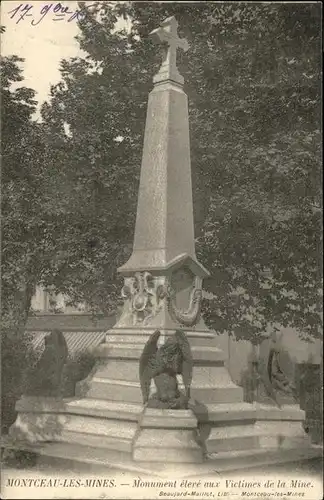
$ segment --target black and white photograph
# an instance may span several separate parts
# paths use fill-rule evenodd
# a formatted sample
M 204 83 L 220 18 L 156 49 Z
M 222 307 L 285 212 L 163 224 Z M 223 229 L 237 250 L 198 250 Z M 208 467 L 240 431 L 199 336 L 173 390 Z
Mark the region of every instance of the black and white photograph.
M 323 298 L 322 25 L 322 2 L 246 2 L 72 1 L 58 2 L 5 0 L 1 10 L 1 499 L 134 499 L 319 500 L 323 497 Z

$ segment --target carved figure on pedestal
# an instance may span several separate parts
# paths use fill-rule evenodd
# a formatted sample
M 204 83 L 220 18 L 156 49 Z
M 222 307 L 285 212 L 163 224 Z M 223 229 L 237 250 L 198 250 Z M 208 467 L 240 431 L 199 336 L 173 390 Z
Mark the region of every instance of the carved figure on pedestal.
M 177 330 L 173 336 L 167 339 L 164 345 L 158 348 L 158 341 L 160 337 L 160 331 L 154 332 L 149 339 L 146 344 L 140 359 L 139 374 L 143 399 L 143 403 L 149 407 L 153 408 L 170 409 L 187 409 L 190 398 L 190 387 L 192 379 L 193 363 L 191 351 L 189 343 L 183 331 Z M 185 395 L 178 389 L 177 375 L 181 374 L 185 388 Z M 152 377 L 154 380 L 156 388 L 156 392 L 150 399 L 149 396 Z

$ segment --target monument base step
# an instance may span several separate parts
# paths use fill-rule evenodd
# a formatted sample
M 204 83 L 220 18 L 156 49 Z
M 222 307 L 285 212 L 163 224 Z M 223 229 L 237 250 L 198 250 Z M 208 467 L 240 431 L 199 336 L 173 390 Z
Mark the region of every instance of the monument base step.
M 202 407 L 201 413 L 206 412 L 206 417 L 208 414 L 208 421 L 213 423 L 213 425 L 217 424 L 221 425 L 224 423 L 235 423 L 236 426 L 240 423 L 255 422 L 257 417 L 256 411 L 257 411 L 255 404 L 239 401 L 240 402 L 226 403 L 217 403 L 207 404 Z M 198 413 L 199 411 L 199 407 L 197 407 Z
M 132 447 L 132 442 L 137 431 L 138 425 L 137 421 L 124 420 L 116 418 L 95 417 L 86 415 L 63 413 L 36 412 L 19 412 L 15 423 L 10 429 L 9 434 L 12 439 L 17 441 L 21 440 L 33 443 L 50 442 L 82 442 L 90 446 L 116 449 L 122 451 L 131 451 Z
M 16 412 L 21 413 L 48 414 L 55 414 L 82 415 L 92 417 L 100 417 L 108 419 L 112 419 L 125 420 L 137 422 L 143 408 L 142 402 L 139 404 L 104 399 L 84 398 L 58 399 L 50 397 L 23 396 L 16 404 Z
M 145 408 L 141 417 L 140 423 L 136 437 L 133 444 L 133 459 L 137 462 L 161 462 L 177 464 L 180 463 L 201 463 L 204 459 L 202 447 L 197 443 L 197 420 L 191 410 L 174 410 Z
M 109 400 L 121 402 L 126 401 L 129 403 L 138 404 L 142 404 L 142 396 L 139 382 L 135 382 L 124 380 L 105 378 L 95 376 L 88 382 L 80 382 L 78 385 L 78 397 L 85 397 L 98 400 Z M 192 398 L 199 401 L 203 401 L 207 404 L 228 404 L 242 402 L 243 398 L 243 389 L 230 382 L 221 386 L 210 384 L 204 385 L 192 385 L 191 392 Z
M 237 452 L 250 450 L 269 449 L 277 450 L 307 448 L 311 445 L 310 439 L 302 427 L 304 412 L 295 406 L 287 406 L 281 409 L 245 403 L 197 404 L 193 410 L 162 410 L 145 408 L 140 404 L 87 398 L 81 399 L 57 400 L 50 398 L 38 398 L 24 397 L 16 405 L 18 415 L 15 423 L 10 430 L 10 438 L 35 443 L 39 442 L 66 443 L 72 446 L 80 443 L 91 448 L 105 449 L 107 453 L 113 452 L 133 454 L 134 461 L 153 461 L 199 463 L 203 460 L 203 453 Z
M 128 454 L 132 452 L 132 439 L 115 436 L 106 436 L 69 431 L 63 431 L 58 442 L 61 442 L 73 444 L 82 442 L 83 446 L 97 447 L 109 450 L 117 451 L 122 453 L 124 452 Z
M 242 471 L 252 471 L 261 467 L 282 464 L 293 464 L 323 458 L 323 446 L 315 446 L 305 449 L 281 450 L 268 449 L 222 452 L 209 454 L 202 464 L 171 464 L 155 462 L 134 462 L 131 455 L 112 450 L 100 449 L 78 444 L 62 443 L 44 443 L 35 445 L 20 442 L 18 446 L 9 440 L 3 440 L 1 447 L 10 450 L 22 450 L 36 454 L 36 467 L 46 468 L 47 466 L 63 472 L 67 470 L 78 473 L 107 474 L 108 469 L 110 474 L 118 474 L 122 472 L 127 472 L 135 475 L 140 473 L 142 478 L 149 477 L 163 477 L 167 476 L 180 477 L 206 476 L 216 473 Z
M 253 425 L 229 426 L 212 428 L 209 436 L 206 442 L 206 446 L 208 453 L 217 452 L 235 451 L 256 449 L 259 448 L 259 437 L 255 430 L 255 426 Z

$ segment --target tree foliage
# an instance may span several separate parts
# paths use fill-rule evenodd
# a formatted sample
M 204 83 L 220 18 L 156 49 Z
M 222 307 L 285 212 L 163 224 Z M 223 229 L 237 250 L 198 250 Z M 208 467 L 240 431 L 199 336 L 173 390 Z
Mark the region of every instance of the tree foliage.
M 37 262 L 35 258 L 38 252 L 34 239 L 37 232 L 37 208 L 40 209 L 36 194 L 39 181 L 37 173 L 42 168 L 37 155 L 34 159 L 36 149 L 39 153 L 39 137 L 37 125 L 32 123 L 31 118 L 36 106 L 35 93 L 32 89 L 21 87 L 14 91 L 14 85 L 24 81 L 20 65 L 24 61 L 16 56 L 1 58 L 2 79 L 1 102 L 2 175 L 2 196 L 1 200 L 2 222 L 2 233 L 1 248 L 2 252 L 1 271 L 2 297 L 1 306 L 1 344 L 2 364 L 1 391 L 2 395 L 1 416 L 1 429 L 5 431 L 15 418 L 14 405 L 21 392 L 21 384 L 24 370 L 33 359 L 29 353 L 30 337 L 24 333 L 24 329 L 37 276 Z
M 231 331 L 239 338 L 259 338 L 269 324 L 291 325 L 304 335 L 320 336 L 321 240 L 320 32 L 321 9 L 319 4 L 231 3 L 163 3 L 136 2 L 118 3 L 96 2 L 80 21 L 78 41 L 86 56 L 61 61 L 61 83 L 52 87 L 50 100 L 42 107 L 42 154 L 38 155 L 36 164 L 43 165 L 41 197 L 29 197 L 45 235 L 39 248 L 42 253 L 38 261 L 44 263 L 38 277 L 45 284 L 51 284 L 77 301 L 86 300 L 95 310 L 106 311 L 116 302 L 120 287 L 116 272 L 117 266 L 127 260 L 132 244 L 148 92 L 152 89 L 152 77 L 161 62 L 160 49 L 153 45 L 148 36 L 166 16 L 175 15 L 179 22 L 179 34 L 189 39 L 190 51 L 178 55 L 180 73 L 184 75 L 189 104 L 194 200 L 197 239 L 196 246 L 199 259 L 213 274 L 205 284 L 214 297 L 205 302 L 205 312 L 208 322 L 218 332 Z M 130 33 L 116 27 L 116 21 L 122 16 L 132 22 Z
M 133 31 L 144 39 L 163 18 L 173 14 L 179 19 L 183 34 L 189 39 L 192 49 L 182 58 L 181 71 L 185 77 L 190 105 L 191 147 L 196 200 L 202 212 L 198 244 L 198 251 L 201 261 L 213 273 L 207 287 L 216 297 L 205 305 L 208 318 L 217 331 L 230 330 L 238 337 L 249 337 L 259 334 L 270 324 L 292 325 L 303 334 L 319 335 L 320 320 L 321 176 L 320 88 L 320 9 L 318 5 L 274 4 L 168 4 L 157 9 L 143 3 L 134 3 L 132 14 L 137 20 Z
M 35 205 L 37 201 L 34 188 L 38 181 L 35 173 L 40 165 L 31 168 L 33 154 L 38 147 L 37 126 L 32 124 L 31 116 L 35 109 L 36 103 L 34 99 L 35 93 L 32 89 L 23 87 L 13 90 L 12 85 L 23 80 L 19 64 L 23 61 L 18 56 L 2 58 L 2 93 L 1 97 L 2 109 L 1 131 L 3 160 L 2 169 L 2 214 L 3 218 L 2 233 L 2 295 L 4 299 L 2 306 L 3 317 L 10 321 L 18 321 L 28 313 L 30 297 L 33 292 L 32 288 L 29 284 L 29 278 L 34 272 L 33 251 L 33 232 L 38 231 L 35 222 Z

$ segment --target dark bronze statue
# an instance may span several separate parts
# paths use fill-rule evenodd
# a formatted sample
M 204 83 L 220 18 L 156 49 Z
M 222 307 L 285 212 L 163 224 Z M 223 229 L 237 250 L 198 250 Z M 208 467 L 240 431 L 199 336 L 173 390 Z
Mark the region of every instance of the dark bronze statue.
M 296 402 L 296 390 L 293 382 L 289 380 L 287 376 L 280 366 L 280 359 L 279 361 L 280 350 L 274 342 L 271 348 L 269 353 L 268 366 L 268 375 L 271 386 L 275 395 L 275 400 L 278 406 L 281 406 L 281 401 L 284 401 L 292 403 Z
M 146 344 L 140 359 L 139 375 L 144 404 L 151 408 L 172 409 L 187 409 L 190 398 L 190 387 L 192 379 L 193 364 L 191 351 L 189 343 L 184 332 L 178 329 L 173 336 L 168 338 L 164 345 L 158 348 L 158 341 L 160 337 L 160 331 L 154 332 L 149 339 Z M 183 382 L 185 387 L 185 394 L 178 389 L 177 375 L 182 375 Z M 151 382 L 153 378 L 156 388 L 156 392 L 150 399 L 149 397 Z
M 45 348 L 40 358 L 31 372 L 29 379 L 28 387 L 26 393 L 28 395 L 57 397 L 61 394 L 62 376 L 64 367 L 67 361 L 68 353 L 67 343 L 63 334 L 60 330 L 55 329 L 44 338 Z
M 261 366 L 260 375 L 258 379 L 259 391 L 259 396 L 260 402 L 266 402 L 268 401 L 276 404 L 279 408 L 284 404 L 296 404 L 298 398 L 296 389 L 293 383 L 282 368 L 282 362 L 281 358 L 284 352 L 275 336 L 273 336 L 270 340 L 269 350 L 266 363 L 263 370 Z

